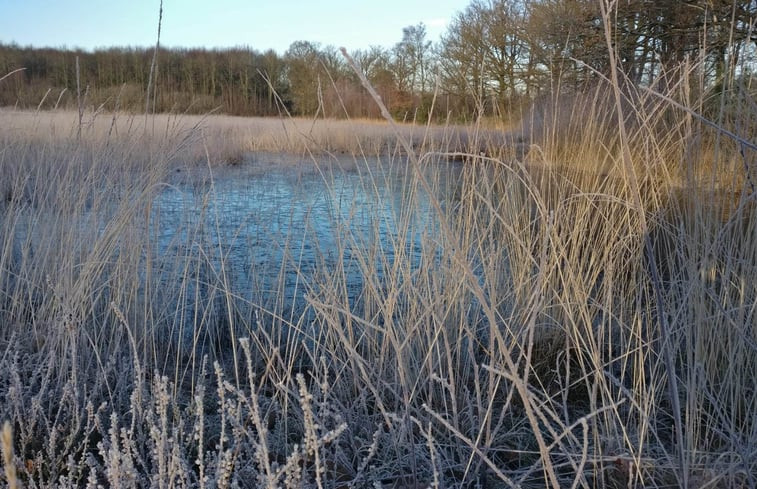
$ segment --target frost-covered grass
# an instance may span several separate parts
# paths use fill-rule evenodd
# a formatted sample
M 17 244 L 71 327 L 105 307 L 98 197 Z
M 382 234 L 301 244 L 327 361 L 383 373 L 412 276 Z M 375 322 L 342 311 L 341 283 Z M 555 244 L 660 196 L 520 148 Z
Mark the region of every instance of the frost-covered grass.
M 76 114 L 0 111 L 0 412 L 0 419 L 10 423 L 2 438 L 7 480 L 29 487 L 71 486 L 142 487 L 476 487 L 586 487 L 755 486 L 757 469 L 757 235 L 751 179 L 754 154 L 659 98 L 628 94 L 627 134 L 621 134 L 605 89 L 579 98 L 558 97 L 527 117 L 519 146 L 492 143 L 509 139 L 469 128 L 400 126 L 400 135 L 414 142 L 406 147 L 388 124 L 363 121 L 264 120 L 223 117 L 85 115 L 80 137 Z M 391 257 L 385 247 L 344 232 L 326 252 L 353 261 L 363 278 L 357 301 L 340 267 L 307 276 L 307 305 L 296 309 L 280 300 L 261 304 L 240 295 L 229 281 L 231 263 L 202 229 L 186 228 L 173 256 L 160 256 L 148 222 L 157 195 L 174 179 L 176 170 L 246 165 L 257 151 L 292 152 L 325 162 L 343 152 L 359 160 L 381 153 L 393 164 L 431 166 L 450 157 L 465 159 L 458 196 L 431 205 L 438 232 L 421 236 L 420 257 L 402 251 L 413 222 L 407 213 L 435 183 L 418 171 L 396 211 L 399 224 Z M 736 113 L 731 123 L 747 138 L 754 132 L 753 114 Z

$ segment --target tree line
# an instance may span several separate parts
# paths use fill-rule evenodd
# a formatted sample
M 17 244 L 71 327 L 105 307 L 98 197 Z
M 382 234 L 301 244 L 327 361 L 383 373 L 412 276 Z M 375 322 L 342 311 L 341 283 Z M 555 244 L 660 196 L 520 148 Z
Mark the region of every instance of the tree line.
M 423 24 L 406 27 L 394 47 L 376 46 L 350 53 L 395 117 L 401 120 L 426 120 L 432 113 L 436 118 L 466 121 L 482 115 L 507 116 L 538 96 L 558 90 L 576 90 L 607 74 L 610 64 L 599 0 L 473 0 L 465 9 L 457 13 L 440 39 L 432 43 Z M 336 47 L 296 40 L 284 54 L 247 47 L 227 49 L 161 49 L 157 52 L 150 111 L 205 113 L 214 110 L 228 114 L 265 116 L 286 114 L 331 117 L 378 117 L 380 112 Z M 613 36 L 611 41 L 628 83 L 652 85 L 673 83 L 685 63 L 699 63 L 698 79 L 707 87 L 724 87 L 751 70 L 756 39 L 757 0 L 625 0 L 616 2 L 610 16 Z M 73 107 L 82 99 L 89 107 L 144 112 L 154 50 L 150 48 L 111 48 L 92 51 L 27 47 L 0 44 L 0 76 L 20 68 L 25 69 L 0 82 L 0 106 L 31 108 Z

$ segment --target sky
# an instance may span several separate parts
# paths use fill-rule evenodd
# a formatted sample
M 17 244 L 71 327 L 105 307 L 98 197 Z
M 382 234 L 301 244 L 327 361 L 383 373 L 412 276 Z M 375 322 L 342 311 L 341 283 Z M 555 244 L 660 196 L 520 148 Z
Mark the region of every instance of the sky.
M 401 40 L 403 27 L 423 22 L 426 26 L 429 40 L 436 42 L 453 16 L 470 4 L 468 0 L 227 0 L 164 0 L 160 46 L 219 48 L 245 46 L 260 51 L 273 49 L 282 55 L 292 42 L 300 40 L 346 48 L 350 51 L 376 45 L 389 48 Z M 16 43 L 22 46 L 94 49 L 112 47 L 153 47 L 156 41 L 160 0 L 0 0 L 0 44 Z

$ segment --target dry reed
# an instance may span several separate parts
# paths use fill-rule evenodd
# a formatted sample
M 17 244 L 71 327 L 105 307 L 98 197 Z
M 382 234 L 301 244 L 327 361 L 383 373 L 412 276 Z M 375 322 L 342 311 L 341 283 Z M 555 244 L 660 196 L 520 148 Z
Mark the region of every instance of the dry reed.
M 367 121 L 278 120 L 156 115 L 145 118 L 87 112 L 79 126 L 77 113 L 0 111 L 0 166 L 3 175 L 0 226 L 0 370 L 0 414 L 17 429 L 2 433 L 6 479 L 26 486 L 197 487 L 454 487 L 664 487 L 669 485 L 755 487 L 757 432 L 757 323 L 755 319 L 757 246 L 753 191 L 749 191 L 750 153 L 667 100 L 684 100 L 687 76 L 665 96 L 618 90 L 618 81 L 575 98 L 559 96 L 528 117 L 516 148 L 514 136 L 458 128 L 397 125 Z M 358 167 L 375 158 L 388 169 L 413 165 L 397 202 L 380 193 L 380 174 L 361 173 L 361 186 L 375 200 L 366 234 L 351 232 L 350 221 L 364 209 L 348 203 L 345 219 L 333 221 L 333 246 L 313 241 L 314 272 L 302 265 L 302 245 L 269 229 L 260 235 L 283 256 L 276 270 L 251 267 L 251 291 L 235 283 L 235 263 L 221 238 L 215 176 L 272 157 L 265 152 L 288 152 L 309 160 L 335 193 L 330 165 Z M 161 237 L 157 211 L 162 193 L 193 184 L 197 205 L 179 216 L 174 236 Z M 454 195 L 437 198 L 445 183 L 439 170 L 450 159 L 463 159 Z M 412 215 L 422 207 L 434 224 L 424 228 Z M 292 278 L 305 300 L 296 303 L 289 297 Z M 392 233 L 381 235 L 387 214 L 396 223 Z M 358 294 L 350 277 L 361 277 Z M 608 109 L 606 93 L 618 96 Z M 273 296 L 254 293 L 268 286 Z

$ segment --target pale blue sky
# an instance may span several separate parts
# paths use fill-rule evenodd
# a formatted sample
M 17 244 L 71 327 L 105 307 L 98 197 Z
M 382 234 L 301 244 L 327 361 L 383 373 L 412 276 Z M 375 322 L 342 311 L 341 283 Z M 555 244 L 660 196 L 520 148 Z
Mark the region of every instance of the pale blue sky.
M 171 47 L 223 47 L 246 46 L 262 51 L 271 48 L 282 54 L 293 41 L 303 40 L 346 47 L 350 51 L 376 45 L 389 47 L 401 40 L 403 27 L 421 22 L 426 23 L 429 40 L 437 42 L 450 18 L 469 4 L 469 0 L 377 0 L 371 1 L 349 0 L 163 0 L 164 13 L 160 45 Z M 15 42 L 22 46 L 79 47 L 87 49 L 116 46 L 153 46 L 156 38 L 159 0 L 136 0 L 119 2 L 115 0 L 0 0 L 0 43 Z

